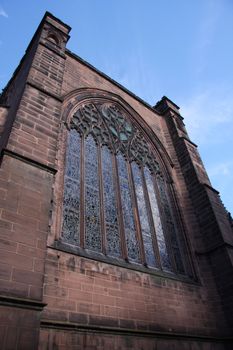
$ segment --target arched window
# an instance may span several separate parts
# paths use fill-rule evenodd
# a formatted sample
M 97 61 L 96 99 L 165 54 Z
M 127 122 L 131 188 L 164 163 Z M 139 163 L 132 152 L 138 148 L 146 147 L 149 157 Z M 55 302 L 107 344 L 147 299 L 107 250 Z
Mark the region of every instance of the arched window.
M 120 106 L 108 102 L 84 103 L 74 115 L 71 121 L 67 142 L 64 186 L 61 240 L 90 253 L 101 254 L 119 261 L 123 259 L 133 264 L 144 265 L 152 269 L 158 269 L 173 273 L 186 274 L 183 259 L 184 246 L 178 234 L 177 225 L 174 219 L 174 210 L 170 202 L 169 190 L 158 163 L 151 144 L 146 139 L 142 132 Z

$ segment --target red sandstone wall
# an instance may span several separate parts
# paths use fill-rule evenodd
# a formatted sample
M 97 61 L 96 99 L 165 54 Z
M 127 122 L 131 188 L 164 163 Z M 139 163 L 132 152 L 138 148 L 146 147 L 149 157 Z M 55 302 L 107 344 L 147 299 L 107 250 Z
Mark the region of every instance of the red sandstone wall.
M 224 323 L 220 307 L 212 307 L 207 304 L 218 300 L 218 294 L 215 288 L 213 277 L 209 269 L 207 257 L 199 257 L 198 265 L 199 269 L 201 281 L 205 287 L 197 286 L 192 288 L 183 283 L 179 282 L 178 294 L 180 298 L 176 295 L 177 287 L 171 288 L 172 282 L 170 281 L 171 296 L 166 294 L 163 287 L 164 292 L 157 296 L 157 301 L 161 308 L 159 314 L 164 315 L 159 317 L 155 311 L 150 314 L 148 310 L 150 303 L 146 306 L 140 303 L 140 311 L 134 319 L 136 305 L 131 305 L 123 291 L 117 291 L 121 294 L 122 305 L 118 305 L 121 309 L 124 304 L 128 306 L 131 312 L 128 318 L 136 323 L 136 317 L 142 317 L 146 315 L 146 322 L 158 322 L 163 329 L 173 329 L 185 331 L 185 328 L 189 328 L 189 331 L 200 332 L 205 333 L 210 325 L 219 329 Z M 140 115 L 149 125 L 163 143 L 172 160 L 174 167 L 169 169 L 173 177 L 175 193 L 178 200 L 182 218 L 185 225 L 188 241 L 191 242 L 191 250 L 200 249 L 203 245 L 203 241 L 192 206 L 173 142 L 165 120 L 138 101 L 114 84 L 68 54 L 66 59 L 65 72 L 63 83 L 63 94 L 65 95 L 74 90 L 85 87 L 90 87 L 110 91 L 120 96 L 136 110 Z M 116 300 L 112 298 L 111 305 L 103 304 L 100 315 L 107 316 L 107 305 L 113 313 L 111 317 L 115 317 L 119 320 L 117 316 L 117 309 Z M 131 284 L 130 277 L 123 285 L 134 290 L 136 286 Z M 150 295 L 157 295 L 158 292 L 157 287 L 149 287 Z M 221 319 L 220 325 L 216 327 L 216 321 L 213 321 L 218 312 L 218 319 Z M 199 314 L 198 307 L 199 301 L 204 297 L 205 302 L 200 306 L 201 310 Z M 112 296 L 107 293 L 102 292 L 102 301 L 104 302 L 106 296 Z M 66 289 L 64 300 L 69 299 L 69 293 Z M 63 266 L 62 275 L 68 273 Z M 82 290 L 77 294 L 76 298 L 78 301 Z M 170 301 L 175 297 L 174 304 Z M 192 320 L 192 310 L 195 316 Z M 58 268 L 60 269 L 61 263 L 59 262 Z M 135 273 L 128 271 L 129 275 Z M 90 300 L 94 302 L 95 296 Z M 191 293 L 186 293 L 188 288 Z M 195 264 L 198 262 L 195 256 Z M 166 284 L 166 278 L 162 281 Z M 146 293 L 143 289 L 142 294 L 146 297 L 143 293 Z M 174 286 L 178 286 L 174 281 Z M 95 284 L 91 287 L 95 289 Z M 171 309 L 167 306 L 171 304 Z M 82 312 L 78 308 L 77 312 Z M 208 323 L 208 327 L 203 325 Z M 57 271 L 56 275 L 60 276 Z M 92 293 L 96 293 L 94 289 Z M 209 298 L 205 297 L 209 294 Z M 165 317 L 166 321 L 162 319 Z M 150 279 L 149 275 L 146 276 Z
M 160 123 L 161 117 L 154 112 L 144 106 L 138 101 L 114 84 L 91 69 L 68 54 L 66 56 L 65 69 L 65 73 L 62 86 L 62 95 L 65 96 L 69 93 L 77 89 L 85 87 L 89 87 L 93 88 L 102 89 L 118 95 L 122 97 L 125 101 L 131 105 L 150 126 L 155 133 L 162 141 L 163 135 L 161 131 L 161 127 Z
M 39 350 L 52 350 L 56 349 L 63 350 L 74 350 L 78 349 L 89 350 L 104 350 L 108 349 L 117 350 L 143 350 L 141 349 L 150 350 L 181 350 L 185 349 L 194 350 L 231 350 L 230 345 L 229 347 L 209 341 L 204 342 L 189 340 L 191 341 L 155 338 L 135 336 L 128 335 L 104 334 L 92 332 L 62 331 L 48 330 L 42 329 L 40 342 L 39 346 Z
M 1 236 L 0 245 L 0 294 L 22 298 L 27 298 L 41 301 L 44 269 L 44 261 L 46 253 L 46 245 L 50 205 L 52 179 L 52 175 L 37 168 L 12 157 L 5 156 L 0 171 L 0 229 Z
M 170 174 L 171 172 L 176 197 L 178 201 L 181 212 L 182 219 L 186 229 L 187 237 L 190 242 L 190 247 L 193 252 L 203 246 L 203 237 L 200 236 L 200 231 L 189 196 L 184 178 L 173 142 L 167 124 L 166 119 L 145 106 L 119 87 L 87 66 L 82 62 L 69 54 L 66 56 L 65 69 L 65 73 L 62 86 L 62 93 L 65 98 L 65 103 L 67 94 L 78 89 L 89 87 L 108 91 L 118 95 L 124 99 L 140 116 L 147 123 L 164 146 L 170 157 L 174 166 L 169 168 Z M 202 169 L 202 162 L 199 167 L 204 175 L 206 181 L 206 174 L 204 169 Z M 201 162 L 200 157 L 195 163 Z
M 60 102 L 31 86 L 27 85 L 18 110 L 16 119 L 13 125 L 7 148 L 8 150 L 16 152 L 21 155 L 45 165 L 53 167 L 55 166 L 55 161 L 57 146 L 57 141 L 59 129 L 60 117 Z
M 57 53 L 42 45 L 43 49 L 36 50 L 41 33 L 39 29 L 30 47 L 22 64 L 4 94 L 1 102 L 9 104 L 9 111 L 0 141 L 3 148 L 4 155 L 1 160 L 0 179 L 0 302 L 1 306 L 0 319 L 0 348 L 4 350 L 9 349 L 37 349 L 40 323 L 40 312 L 43 307 L 43 292 L 44 269 L 48 231 L 50 221 L 52 192 L 57 142 L 59 127 L 61 101 L 52 92 L 59 83 L 52 84 L 53 74 L 60 74 L 56 71 L 56 59 Z M 45 73 L 45 66 L 49 73 Z M 7 145 L 4 143 L 8 139 Z
M 62 94 L 66 100 L 70 97 L 66 97 L 69 93 L 78 89 L 83 88 L 92 87 L 90 88 L 102 89 L 112 93 L 116 94 L 124 99 L 140 116 L 147 123 L 154 133 L 162 143 L 169 155 L 175 168 L 170 167 L 169 170 L 171 172 L 178 201 L 181 209 L 184 209 L 185 213 L 183 219 L 190 232 L 189 238 L 192 242 L 191 247 L 192 245 L 193 251 L 197 242 L 193 239 L 194 234 L 199 233 L 199 229 L 196 225 L 196 219 L 193 214 L 187 189 L 177 156 L 174 147 L 170 134 L 168 130 L 166 121 L 154 110 L 148 108 L 129 94 L 116 85 L 87 66 L 83 63 L 68 54 L 66 55 L 65 70 L 62 87 Z
M 15 71 L 11 79 L 3 91 L 0 100 L 0 105 L 7 107 L 7 115 L 4 119 L 4 121 L 2 117 L 0 123 L 0 155 L 7 144 L 8 139 L 13 123 L 15 119 L 20 101 L 24 91 L 26 82 L 28 75 L 36 50 L 38 43 L 39 35 L 36 35 L 33 40 L 28 47 L 26 52 L 19 65 Z
M 58 142 L 62 112 L 62 100 L 60 94 L 64 95 L 79 88 L 88 87 L 106 90 L 119 95 L 137 111 L 163 143 L 172 159 L 174 167 L 170 169 L 174 182 L 174 188 L 192 251 L 203 248 L 203 242 L 172 139 L 165 120 L 115 85 L 85 65 L 69 55 L 63 57 L 61 52 L 56 52 L 44 42 L 39 47 L 27 80 L 27 84 L 18 110 L 0 172 L 0 223 L 1 227 L 0 256 L 0 294 L 23 299 L 38 301 L 47 303 L 41 316 L 40 349 L 65 349 L 69 348 L 98 349 L 115 349 L 171 349 L 195 349 L 196 345 L 203 349 L 223 349 L 220 344 L 215 346 L 208 341 L 202 344 L 197 341 L 188 343 L 184 341 L 155 339 L 161 331 L 160 337 L 166 338 L 164 333 L 174 334 L 193 335 L 200 338 L 229 334 L 221 307 L 221 303 L 215 284 L 208 256 L 202 255 L 193 257 L 199 279 L 198 283 L 190 283 L 179 280 L 156 276 L 87 259 L 55 249 L 47 239 L 50 228 L 50 213 L 53 208 L 51 203 L 53 199 L 52 190 L 56 182 L 56 166 L 63 167 L 62 163 L 57 163 Z M 20 330 L 23 317 L 28 316 L 14 306 L 14 311 L 3 312 L 0 318 L 2 325 L 2 349 L 8 349 L 10 316 L 17 324 L 12 323 L 13 331 L 16 327 L 18 334 L 25 334 Z M 32 327 L 25 323 L 25 332 L 29 334 L 23 350 L 35 348 L 37 334 L 32 340 Z M 39 327 L 40 311 L 31 305 L 31 324 L 36 331 Z M 126 330 L 135 336 L 114 334 L 121 329 Z M 77 332 L 79 326 L 90 330 L 85 334 Z M 144 333 L 154 337 L 154 339 L 146 338 Z M 134 332 L 140 333 L 142 337 L 136 337 Z
M 177 332 L 186 334 L 213 335 L 224 331 L 224 320 L 215 318 L 218 308 L 216 294 L 212 284 L 209 290 L 198 284 L 184 283 L 180 281 L 139 272 L 95 261 L 50 249 L 48 249 L 45 272 L 44 291 L 44 300 L 48 305 L 42 313 L 42 321 L 58 322 L 83 325 L 119 328 L 148 331 Z
M 0 307 L 0 346 L 1 350 L 13 350 L 17 349 L 28 350 L 37 350 L 38 348 L 37 344 L 38 340 L 38 336 L 40 324 L 37 315 L 34 310 L 25 309 L 9 306 Z

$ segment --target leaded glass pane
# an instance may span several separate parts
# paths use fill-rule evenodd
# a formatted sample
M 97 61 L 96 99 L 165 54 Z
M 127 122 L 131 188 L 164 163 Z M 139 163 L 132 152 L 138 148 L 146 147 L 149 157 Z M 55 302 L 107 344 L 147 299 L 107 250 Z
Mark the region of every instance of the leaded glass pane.
M 161 197 L 162 204 L 166 219 L 168 231 L 170 238 L 174 257 L 176 264 L 177 269 L 179 273 L 184 273 L 184 268 L 182 260 L 178 242 L 177 237 L 175 225 L 172 217 L 171 210 L 169 204 L 164 181 L 162 178 L 158 177 L 157 181 L 158 185 L 159 192 Z
M 169 198 L 166 185 L 162 177 L 158 175 L 158 194 L 155 190 L 152 173 L 158 172 L 159 166 L 153 154 L 153 150 L 146 140 L 142 131 L 137 128 L 133 121 L 128 118 L 124 110 L 115 103 L 88 103 L 78 109 L 71 122 L 71 128 L 68 138 L 64 182 L 62 237 L 65 241 L 77 245 L 84 241 L 84 247 L 91 250 L 101 252 L 103 239 L 101 230 L 102 218 L 105 220 L 106 238 L 105 246 L 107 254 L 114 257 L 122 256 L 120 236 L 118 210 L 122 210 L 126 245 L 129 261 L 140 262 L 140 255 L 138 238 L 136 228 L 136 221 L 140 221 L 143 244 L 145 251 L 145 256 L 148 266 L 154 267 L 158 266 L 156 239 L 158 246 L 162 268 L 171 272 L 171 256 L 179 273 L 184 273 L 184 266 L 182 261 L 180 248 L 184 249 L 184 242 L 178 240 L 177 231 Z M 120 191 L 117 195 L 116 179 L 112 165 L 112 156 L 109 147 L 118 153 L 117 158 Z M 134 207 L 134 199 L 131 186 L 131 176 L 128 172 L 128 162 L 132 162 L 132 178 L 134 183 L 138 212 Z M 163 215 L 164 221 L 162 226 L 157 198 L 157 193 L 161 202 L 161 211 Z M 80 240 L 80 208 L 84 219 L 81 225 L 84 229 Z M 81 161 L 81 138 L 89 135 L 84 141 L 83 158 Z M 121 208 L 118 208 L 117 201 L 119 195 L 121 200 Z M 101 158 L 102 178 L 101 182 L 99 162 Z M 145 186 L 143 173 L 140 169 L 144 167 L 146 186 Z M 149 204 L 146 200 L 148 190 Z M 154 238 L 153 222 L 156 234 Z M 166 228 L 166 236 L 162 229 Z M 149 219 L 152 213 L 153 221 Z M 96 142 L 103 147 L 96 146 Z M 102 189 L 99 188 L 102 181 Z M 123 156 L 127 156 L 127 160 Z
M 69 133 L 68 140 L 65 171 L 64 186 L 63 209 L 63 216 L 62 235 L 63 239 L 67 241 L 72 243 L 79 244 L 80 238 L 79 234 L 80 216 L 80 150 L 81 144 L 80 137 L 76 130 L 72 129 Z
M 153 247 L 151 231 L 149 222 L 147 209 L 144 195 L 142 179 L 141 172 L 138 165 L 134 162 L 132 164 L 132 171 L 134 182 L 138 208 L 139 216 L 141 225 L 142 235 L 144 246 L 147 265 L 155 267 L 156 263 L 154 251 Z
M 140 261 L 139 252 L 139 248 L 138 243 L 136 237 L 136 233 L 134 217 L 132 203 L 131 193 L 129 183 L 126 161 L 121 153 L 117 155 L 118 170 L 120 186 L 121 198 L 124 226 L 125 232 L 128 257 L 131 260 L 138 262 Z
M 90 134 L 85 141 L 85 248 L 96 251 L 101 251 L 101 246 L 100 223 L 100 207 L 99 192 L 98 169 L 98 152 L 96 144 L 94 139 Z
M 116 192 L 114 184 L 114 178 L 112 164 L 112 156 L 108 148 L 106 146 L 102 148 L 102 167 L 103 185 L 104 203 L 104 207 L 106 227 L 106 232 L 107 254 L 118 257 L 121 256 L 120 240 L 119 231 L 119 227 L 117 215 L 116 196 Z
M 164 234 L 161 222 L 159 210 L 156 196 L 154 188 L 152 176 L 148 168 L 145 168 L 144 171 L 147 188 L 150 202 L 153 220 L 155 228 L 160 256 L 161 262 L 163 268 L 170 271 L 172 270 L 171 265 L 166 246 Z

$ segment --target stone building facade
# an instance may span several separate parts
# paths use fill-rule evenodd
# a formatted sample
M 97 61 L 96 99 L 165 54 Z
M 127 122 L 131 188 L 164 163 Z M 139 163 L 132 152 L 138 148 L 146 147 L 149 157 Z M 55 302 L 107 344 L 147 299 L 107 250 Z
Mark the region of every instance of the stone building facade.
M 30 43 L 23 58 L 0 98 L 0 147 L 1 153 L 0 186 L 0 349 L 41 349 L 132 350 L 233 349 L 233 237 L 232 226 L 217 191 L 212 187 L 195 145 L 189 138 L 177 105 L 164 96 L 154 108 L 67 49 L 70 27 L 49 13 L 46 13 Z

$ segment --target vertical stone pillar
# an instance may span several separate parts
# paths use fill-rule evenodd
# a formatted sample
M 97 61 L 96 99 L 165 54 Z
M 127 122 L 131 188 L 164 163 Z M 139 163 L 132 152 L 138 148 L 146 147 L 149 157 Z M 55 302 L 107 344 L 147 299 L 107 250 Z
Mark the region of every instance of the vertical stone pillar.
M 19 66 L 5 89 L 1 98 L 2 105 L 7 105 L 7 116 L 3 108 L 1 115 L 1 135 L 0 142 L 2 154 L 2 159 L 0 171 L 0 316 L 1 329 L 0 342 L 0 349 L 37 349 L 40 324 L 40 315 L 44 306 L 43 299 L 43 286 L 46 249 L 51 206 L 53 178 L 56 171 L 56 150 L 59 131 L 62 101 L 61 93 L 65 62 L 65 48 L 69 35 L 70 28 L 50 14 L 46 13 L 33 38 Z
M 210 261 L 218 290 L 222 300 L 223 308 L 229 323 L 229 329 L 233 328 L 233 298 L 232 287 L 233 265 L 233 232 L 229 217 L 222 203 L 218 192 L 212 187 L 197 149 L 197 146 L 190 140 L 184 125 L 183 120 L 179 112 L 179 107 L 166 97 L 163 97 L 154 108 L 165 118 L 168 128 L 182 171 L 197 220 L 199 227 L 203 243 L 201 250 L 196 252 L 197 255 L 205 255 Z

